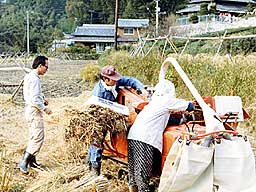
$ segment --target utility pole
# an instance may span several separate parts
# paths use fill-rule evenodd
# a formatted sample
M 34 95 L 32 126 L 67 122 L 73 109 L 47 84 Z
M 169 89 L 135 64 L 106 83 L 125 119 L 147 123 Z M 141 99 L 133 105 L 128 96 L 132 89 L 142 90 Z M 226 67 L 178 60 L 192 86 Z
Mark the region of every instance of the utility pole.
M 30 46 L 29 37 L 30 39 L 29 30 L 29 11 L 26 11 L 26 15 L 27 25 L 27 53 L 29 56 L 30 52 Z
M 117 50 L 117 37 L 118 23 L 118 0 L 116 0 L 115 15 L 115 26 L 114 41 L 114 49 Z
M 159 24 L 159 19 L 158 15 L 159 17 L 160 7 L 158 5 L 159 0 L 155 0 L 156 4 L 156 8 L 155 6 L 156 10 L 156 22 L 155 31 L 156 29 L 155 34 L 156 38 L 158 36 L 158 32 L 159 26 L 158 28 Z
M 94 10 L 90 10 L 88 11 L 90 14 L 90 23 L 92 24 L 93 17 L 93 13 L 96 12 Z

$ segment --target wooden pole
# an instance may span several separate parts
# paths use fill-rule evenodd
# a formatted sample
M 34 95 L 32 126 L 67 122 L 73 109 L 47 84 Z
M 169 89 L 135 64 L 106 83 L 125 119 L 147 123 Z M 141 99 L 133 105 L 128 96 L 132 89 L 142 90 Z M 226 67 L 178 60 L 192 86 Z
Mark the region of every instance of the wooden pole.
M 24 82 L 24 78 L 20 83 L 18 87 L 12 95 L 11 98 L 12 101 L 19 90 L 22 86 Z
M 179 56 L 179 58 L 182 56 L 189 42 L 189 38 L 186 42 L 186 43 L 182 51 Z
M 222 38 L 221 39 L 218 49 L 213 59 L 213 61 L 216 59 L 220 51 L 222 45 L 227 32 L 226 30 Z
M 115 15 L 115 27 L 114 42 L 114 49 L 117 50 L 117 37 L 118 23 L 118 0 L 116 0 Z
M 147 56 L 153 48 L 158 41 L 158 39 L 156 40 L 155 41 L 151 47 L 148 51 L 145 56 Z
M 167 44 L 167 39 L 166 39 L 162 52 L 162 56 L 163 58 L 164 54 Z M 166 38 L 167 38 L 167 37 L 166 36 Z

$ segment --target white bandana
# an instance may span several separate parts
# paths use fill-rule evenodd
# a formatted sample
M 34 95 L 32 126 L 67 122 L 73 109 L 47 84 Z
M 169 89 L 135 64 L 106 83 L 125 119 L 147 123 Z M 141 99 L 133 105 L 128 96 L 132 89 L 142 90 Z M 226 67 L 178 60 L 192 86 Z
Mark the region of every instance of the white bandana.
M 103 86 L 106 90 L 111 91 L 115 98 L 116 98 L 118 94 L 116 90 L 116 84 L 113 86 L 108 86 L 102 79 L 101 82 Z

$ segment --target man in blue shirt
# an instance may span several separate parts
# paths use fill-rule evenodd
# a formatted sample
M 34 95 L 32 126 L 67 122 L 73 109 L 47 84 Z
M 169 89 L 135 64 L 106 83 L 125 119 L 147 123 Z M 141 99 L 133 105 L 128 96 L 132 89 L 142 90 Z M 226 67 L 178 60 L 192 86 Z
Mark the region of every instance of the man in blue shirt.
M 101 79 L 94 88 L 92 94 L 98 97 L 112 101 L 116 101 L 117 96 L 120 89 L 119 87 L 122 86 L 127 86 L 137 90 L 138 93 L 142 93 L 144 85 L 138 79 L 131 77 L 126 76 L 122 76 L 118 73 L 114 67 L 115 66 L 106 66 L 102 68 L 101 73 Z
M 116 101 L 120 87 L 121 86 L 126 86 L 130 87 L 134 89 L 140 94 L 145 91 L 143 83 L 141 83 L 138 79 L 131 77 L 125 76 L 121 76 L 116 70 L 114 66 L 106 66 L 102 68 L 100 76 L 100 81 L 97 83 L 92 92 L 92 95 L 105 99 L 112 101 Z M 103 141 L 94 141 L 90 146 L 88 151 L 88 155 L 85 161 L 89 164 L 92 174 L 97 175 L 101 174 L 100 173 L 101 163 L 103 148 Z

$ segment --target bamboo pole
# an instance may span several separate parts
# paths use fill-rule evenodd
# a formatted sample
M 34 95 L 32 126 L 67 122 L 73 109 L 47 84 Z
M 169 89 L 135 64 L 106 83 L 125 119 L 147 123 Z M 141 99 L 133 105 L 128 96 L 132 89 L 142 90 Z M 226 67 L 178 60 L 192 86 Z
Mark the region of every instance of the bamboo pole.
M 219 54 L 220 50 L 222 45 L 227 32 L 226 30 L 222 38 L 221 39 L 220 44 L 216 53 L 213 59 L 214 62 L 215 60 Z
M 185 45 L 180 54 L 179 57 L 180 58 L 183 54 L 190 40 L 188 39 L 185 44 Z
M 24 78 L 20 83 L 16 90 L 14 92 L 11 97 L 11 99 L 12 101 L 19 90 L 22 86 L 24 82 Z
M 147 56 L 153 48 L 158 41 L 158 40 L 159 39 L 155 40 L 154 44 L 153 44 L 146 54 L 145 56 Z
M 162 53 L 162 58 L 164 56 L 164 52 L 166 48 L 167 44 L 167 36 L 166 39 Z

